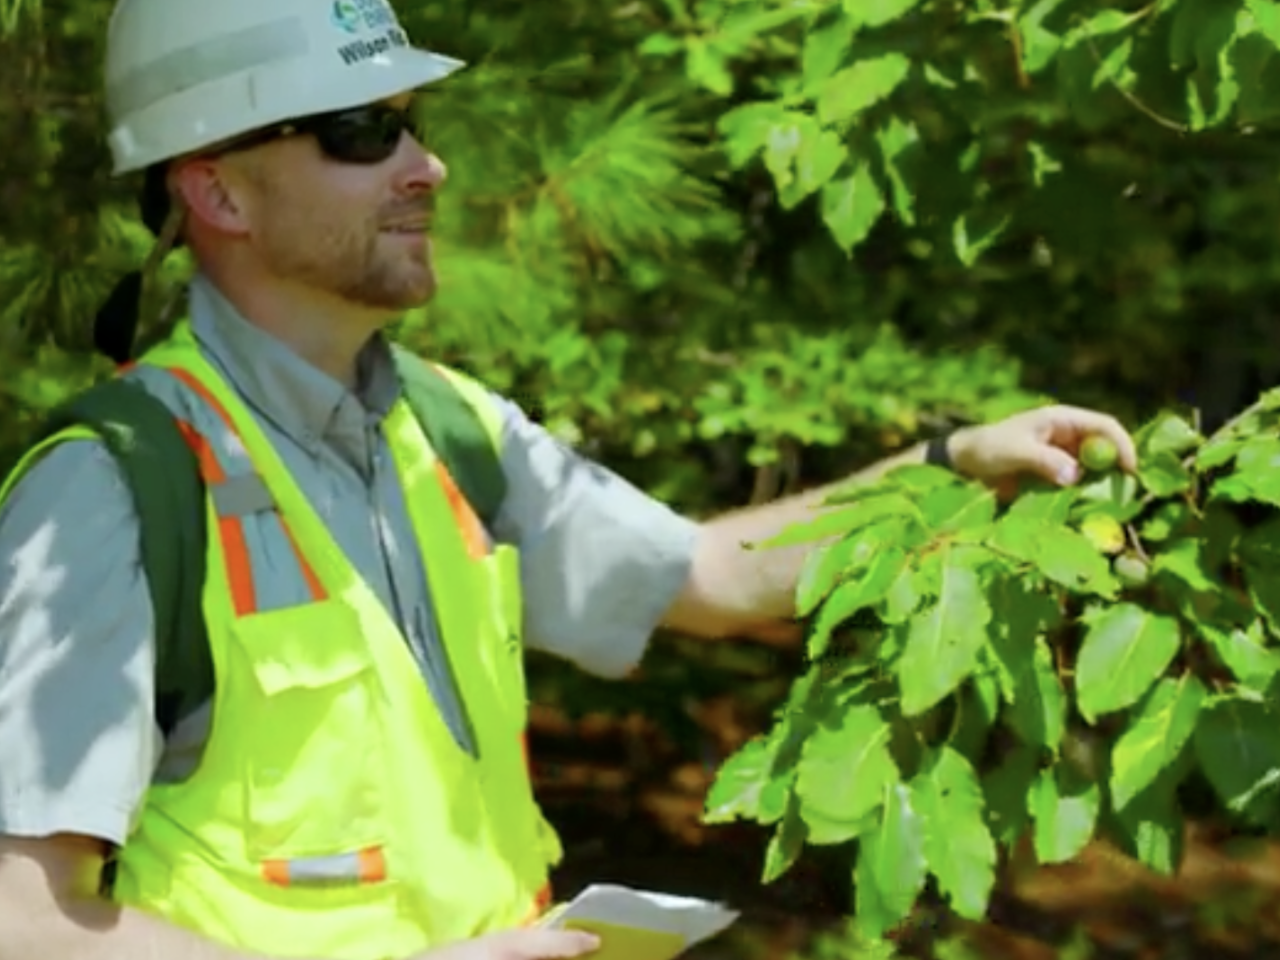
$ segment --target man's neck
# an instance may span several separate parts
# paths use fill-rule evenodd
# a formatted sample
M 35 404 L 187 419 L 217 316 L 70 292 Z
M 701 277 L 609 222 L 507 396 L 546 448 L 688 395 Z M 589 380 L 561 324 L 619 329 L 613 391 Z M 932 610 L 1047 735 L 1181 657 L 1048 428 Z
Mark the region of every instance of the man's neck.
M 350 305 L 311 291 L 263 285 L 252 287 L 221 283 L 214 277 L 210 277 L 224 297 L 231 303 L 243 318 L 277 339 L 305 361 L 351 389 L 355 389 L 357 378 L 357 358 L 370 339 L 385 323 L 384 319 L 354 311 Z

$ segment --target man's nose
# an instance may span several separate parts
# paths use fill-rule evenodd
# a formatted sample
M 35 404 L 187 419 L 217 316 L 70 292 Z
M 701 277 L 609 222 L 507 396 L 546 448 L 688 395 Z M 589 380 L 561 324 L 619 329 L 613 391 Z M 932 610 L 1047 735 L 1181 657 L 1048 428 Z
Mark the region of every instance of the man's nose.
M 397 187 L 402 192 L 409 193 L 428 192 L 439 188 L 447 178 L 447 168 L 440 158 L 421 144 L 416 138 L 406 134 L 399 145 L 396 160 L 398 167 Z

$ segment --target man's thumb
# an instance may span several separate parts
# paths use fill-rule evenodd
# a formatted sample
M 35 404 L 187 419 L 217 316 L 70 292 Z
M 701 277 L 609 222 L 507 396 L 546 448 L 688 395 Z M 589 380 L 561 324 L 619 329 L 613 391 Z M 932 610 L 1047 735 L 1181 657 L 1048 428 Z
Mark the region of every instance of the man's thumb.
M 1041 448 L 1036 463 L 1036 471 L 1049 481 L 1064 486 L 1075 483 L 1079 476 L 1080 471 L 1078 462 L 1069 454 L 1060 448 L 1045 443 Z
M 528 950 L 526 955 L 541 960 L 567 960 L 587 954 L 599 948 L 601 939 L 594 934 L 580 930 L 554 929 L 536 930 L 537 942 L 529 945 L 532 949 Z

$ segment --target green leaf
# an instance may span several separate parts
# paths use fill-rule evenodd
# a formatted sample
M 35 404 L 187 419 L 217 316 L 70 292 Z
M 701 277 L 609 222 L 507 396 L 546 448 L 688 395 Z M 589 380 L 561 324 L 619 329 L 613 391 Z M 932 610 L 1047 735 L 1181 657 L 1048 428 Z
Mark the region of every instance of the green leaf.
M 1280 772 L 1280 715 L 1271 705 L 1235 695 L 1215 696 L 1202 710 L 1193 739 L 1196 758 L 1206 777 L 1229 810 L 1243 815 L 1257 825 L 1267 827 L 1273 825 L 1280 810 L 1275 789 Z
M 755 737 L 744 745 L 721 766 L 706 798 L 704 823 L 725 823 L 740 818 L 752 820 L 757 817 L 761 791 L 769 781 L 776 751 L 771 741 L 763 737 Z
M 976 758 L 981 756 L 1000 711 L 1000 688 L 993 671 L 978 669 L 961 688 L 957 696 L 952 724 L 946 744 L 967 758 Z
M 1206 569 L 1203 556 L 1203 541 L 1197 538 L 1188 537 L 1173 541 L 1154 557 L 1152 563 L 1153 573 L 1165 572 L 1181 580 L 1194 591 L 1207 592 L 1217 592 L 1218 584 Z
M 885 201 L 867 163 L 856 162 L 852 174 L 831 180 L 822 188 L 821 197 L 822 218 L 841 250 L 847 254 L 868 235 L 885 208 Z
M 960 215 L 953 223 L 952 237 L 954 250 L 961 263 L 968 268 L 974 266 L 983 253 L 995 244 L 1013 219 L 1008 215 L 1004 215 L 981 210 L 970 210 Z
M 1016 498 L 1008 507 L 1005 516 L 1027 521 L 1043 521 L 1051 525 L 1058 525 L 1066 522 L 1078 493 L 1078 487 L 1061 487 L 1042 481 L 1028 483 L 1021 489 Z
M 994 548 L 1035 566 L 1045 577 L 1072 590 L 1096 593 L 1105 597 L 1113 597 L 1119 586 L 1111 571 L 1106 559 L 1082 534 L 1064 527 L 1007 513 L 995 526 L 992 544 Z
M 1141 461 L 1138 472 L 1139 481 L 1147 491 L 1156 496 L 1165 497 L 1184 492 L 1192 486 L 1193 478 L 1190 471 L 1175 454 L 1163 451 L 1148 456 Z
M 801 815 L 799 801 L 795 796 L 791 794 L 782 818 L 774 830 L 765 853 L 761 882 L 767 885 L 785 874 L 798 859 L 807 837 L 806 825 Z
M 1118 740 L 1112 752 L 1110 785 L 1112 806 L 1121 810 L 1156 780 L 1161 771 L 1173 763 L 1193 734 L 1201 708 L 1209 692 L 1195 676 L 1185 675 L 1177 679 L 1163 678 L 1151 689 L 1128 727 Z
M 891 727 L 874 706 L 856 705 L 847 709 L 840 718 L 837 726 L 820 726 L 803 742 L 795 791 L 802 801 L 802 812 L 808 821 L 811 812 L 826 822 L 845 826 L 847 833 L 842 839 L 854 838 L 863 825 L 858 822 L 869 814 L 881 803 L 885 788 L 899 781 L 899 773 L 888 748 Z M 829 842 L 839 842 L 829 836 Z
M 817 95 L 817 117 L 823 125 L 843 124 L 863 111 L 890 96 L 906 78 L 910 69 L 910 61 L 900 53 L 888 53 L 881 56 L 859 61 L 835 73 L 822 84 Z
M 856 549 L 862 542 L 861 538 L 847 537 L 834 543 L 817 547 L 806 554 L 796 585 L 795 602 L 797 616 L 806 616 L 816 608 L 819 602 L 831 592 L 852 563 Z
M 835 11 L 834 15 L 824 16 L 819 24 L 814 26 L 805 37 L 802 54 L 802 77 L 805 89 L 812 89 L 826 79 L 839 68 L 847 55 L 858 27 L 856 22 L 841 11 Z
M 1257 30 L 1279 49 L 1280 47 L 1280 4 L 1274 0 L 1247 0 L 1246 5 L 1249 12 L 1253 16 Z
M 1049 597 L 1020 580 L 1001 581 L 994 595 L 995 610 L 989 648 L 998 667 L 998 674 L 1006 699 L 1010 701 L 1008 712 L 1010 724 L 1024 742 L 1056 751 L 1062 742 L 1066 719 L 1066 697 L 1043 634 L 1060 620 L 1057 604 Z
M 933 752 L 911 784 L 915 805 L 924 821 L 924 853 L 930 869 L 938 879 L 940 889 L 958 915 L 971 920 L 984 918 L 995 877 L 996 848 L 984 818 L 985 800 L 976 772 L 967 759 L 955 750 L 943 746 Z
M 1122 849 L 1150 869 L 1167 876 L 1175 875 L 1180 865 L 1184 843 L 1183 823 L 1176 794 L 1177 786 L 1185 776 L 1191 751 L 1186 749 L 1158 774 L 1154 782 L 1135 797 L 1121 810 L 1115 812 L 1114 820 L 1123 833 L 1120 838 Z
M 942 566 L 938 601 L 924 612 L 917 614 L 910 624 L 905 646 L 897 667 L 898 679 L 902 694 L 901 710 L 905 716 L 915 716 L 925 712 L 953 691 L 972 671 L 986 639 L 986 628 L 992 616 L 977 573 L 960 558 L 957 551 L 948 550 Z
M 1197 622 L 1197 628 L 1206 639 L 1220 660 L 1244 686 L 1261 692 L 1266 690 L 1280 670 L 1280 656 L 1265 647 L 1262 624 L 1255 620 L 1248 628 L 1218 629 L 1203 622 Z
M 900 158 L 913 146 L 920 142 L 920 135 L 915 125 L 894 115 L 876 132 L 876 141 L 880 148 L 885 175 L 889 182 L 893 198 L 894 210 L 903 223 L 911 225 L 916 224 L 914 195 L 906 182 L 899 164 Z
M 996 839 L 1004 846 L 1010 846 L 1018 840 L 1027 825 L 1030 812 L 1030 794 L 1038 774 L 1038 749 L 1027 746 L 1017 746 L 1002 757 L 994 768 L 983 776 L 983 791 L 986 801 L 987 820 Z
M 1183 418 L 1175 414 L 1166 412 L 1157 416 L 1135 434 L 1134 439 L 1140 461 L 1146 457 L 1160 454 L 1183 455 L 1197 446 L 1204 439 L 1198 431 Z
M 752 545 L 752 548 L 768 549 L 803 544 L 851 534 L 878 521 L 899 516 L 909 519 L 919 518 L 918 508 L 903 495 L 891 494 L 872 496 L 856 501 L 850 506 L 837 509 L 824 508 L 815 512 L 814 518 L 792 525 L 779 534 Z
M 841 584 L 821 606 L 808 642 L 808 650 L 811 658 L 818 658 L 825 652 L 832 631 L 859 611 L 878 603 L 895 583 L 907 566 L 907 554 L 899 548 L 889 547 L 875 554 L 861 577 Z
M 934 532 L 952 532 L 966 528 L 983 527 L 994 521 L 996 510 L 996 496 L 994 491 L 984 486 L 970 485 L 942 487 L 928 493 L 918 505 L 926 525 Z
M 807 126 L 801 128 L 801 142 L 795 157 L 795 178 L 779 191 L 779 201 L 784 209 L 791 209 L 820 188 L 832 178 L 848 154 L 842 139 L 834 132 Z
M 1101 792 L 1099 786 L 1063 765 L 1040 771 L 1029 797 L 1032 816 L 1035 822 L 1034 847 L 1039 863 L 1046 864 L 1066 862 L 1077 856 L 1092 839 L 1101 805 Z
M 789 115 L 787 110 L 776 100 L 750 103 L 731 109 L 722 115 L 717 124 L 718 130 L 725 141 L 730 164 L 736 169 L 742 168 L 758 153 L 768 140 L 772 130 L 784 122 Z
M 1175 618 L 1151 612 L 1132 603 L 1123 602 L 1089 615 L 1087 630 L 1076 662 L 1076 689 L 1077 705 L 1082 716 L 1091 723 L 1103 714 L 1119 710 L 1134 704 L 1169 667 L 1177 653 L 1181 642 L 1179 624 Z
M 900 18 L 920 4 L 921 0 L 843 0 L 843 9 L 856 24 L 873 28 L 882 26 Z
M 927 879 L 927 867 L 924 851 L 924 820 L 914 807 L 912 791 L 901 782 L 884 787 L 884 800 L 879 827 L 861 838 L 855 872 L 856 894 L 855 923 L 870 936 L 879 936 L 905 918 L 911 910 Z

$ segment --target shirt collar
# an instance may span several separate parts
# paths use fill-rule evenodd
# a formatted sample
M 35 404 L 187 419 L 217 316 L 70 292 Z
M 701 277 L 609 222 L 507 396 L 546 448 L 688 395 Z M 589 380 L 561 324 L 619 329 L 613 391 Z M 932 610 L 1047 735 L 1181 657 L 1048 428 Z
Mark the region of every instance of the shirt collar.
M 245 319 L 208 278 L 198 272 L 190 286 L 190 326 L 197 341 L 247 402 L 294 440 L 305 445 L 328 440 L 341 410 L 355 401 L 369 417 L 380 422 L 400 396 L 400 386 L 389 344 L 382 333 L 375 334 L 357 358 L 357 384 L 355 392 L 301 358 L 281 341 Z

